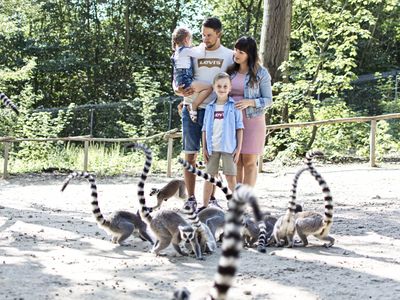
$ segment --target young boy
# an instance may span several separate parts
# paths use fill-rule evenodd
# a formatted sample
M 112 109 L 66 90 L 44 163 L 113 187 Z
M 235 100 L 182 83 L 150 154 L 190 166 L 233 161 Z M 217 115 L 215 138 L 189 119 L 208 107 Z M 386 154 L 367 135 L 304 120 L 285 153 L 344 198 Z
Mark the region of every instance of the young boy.
M 217 98 L 209 104 L 206 108 L 203 124 L 202 133 L 203 157 L 207 165 L 206 172 L 214 176 L 218 173 L 220 158 L 222 161 L 222 169 L 228 183 L 228 187 L 233 191 L 236 184 L 236 166 L 241 151 L 243 134 L 243 127 L 242 112 L 236 109 L 233 98 L 229 97 L 229 93 L 231 90 L 231 83 L 229 75 L 223 72 L 216 75 L 213 82 L 213 88 Z M 205 181 L 203 195 L 203 206 L 198 209 L 198 212 L 208 206 L 213 187 L 212 183 Z

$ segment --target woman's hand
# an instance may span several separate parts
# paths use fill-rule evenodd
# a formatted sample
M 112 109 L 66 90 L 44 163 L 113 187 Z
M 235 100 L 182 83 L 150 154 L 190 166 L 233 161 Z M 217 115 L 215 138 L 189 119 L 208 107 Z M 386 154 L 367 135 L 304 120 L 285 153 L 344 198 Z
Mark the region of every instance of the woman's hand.
M 236 102 L 235 101 L 235 105 L 236 109 L 241 110 L 248 108 L 246 107 L 251 107 L 255 106 L 255 101 L 252 99 L 243 99 Z

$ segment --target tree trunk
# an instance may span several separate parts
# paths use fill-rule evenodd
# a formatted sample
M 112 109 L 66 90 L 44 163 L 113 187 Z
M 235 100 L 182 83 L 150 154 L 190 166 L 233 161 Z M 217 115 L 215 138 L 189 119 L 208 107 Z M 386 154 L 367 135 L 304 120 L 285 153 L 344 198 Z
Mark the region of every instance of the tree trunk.
M 130 18 L 130 4 L 131 6 L 130 0 L 125 0 L 124 22 L 125 32 L 124 54 L 126 57 L 130 55 Z
M 272 84 L 283 79 L 282 72 L 278 69 L 283 62 L 288 60 L 289 56 L 292 9 L 292 0 L 264 0 L 263 20 L 260 45 L 260 52 L 263 64 L 268 70 L 271 76 Z M 281 111 L 281 116 L 283 123 L 288 122 L 288 107 L 286 104 Z M 271 114 L 266 114 L 266 122 L 270 124 Z M 287 134 L 289 133 L 289 129 L 287 129 Z
M 253 37 L 256 38 L 258 30 L 259 19 L 261 15 L 261 7 L 263 0 L 258 0 L 257 8 L 256 12 L 255 16 L 256 15 L 254 24 L 253 33 Z
M 282 62 L 288 60 L 290 43 L 291 22 L 292 10 L 292 0 L 264 0 L 263 22 L 261 34 L 260 51 L 263 64 L 269 71 L 272 78 L 272 83 L 282 80 L 282 73 L 278 69 Z
M 180 19 L 181 15 L 181 2 L 180 0 L 176 0 L 175 3 L 175 10 L 174 8 L 175 13 L 172 20 L 171 29 L 171 34 L 177 26 L 178 20 Z

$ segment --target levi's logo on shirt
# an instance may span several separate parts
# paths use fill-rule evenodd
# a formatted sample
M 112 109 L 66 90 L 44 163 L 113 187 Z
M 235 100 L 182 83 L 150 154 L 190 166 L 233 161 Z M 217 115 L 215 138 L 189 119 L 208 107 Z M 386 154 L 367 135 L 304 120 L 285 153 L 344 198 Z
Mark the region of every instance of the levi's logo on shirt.
M 210 68 L 215 67 L 221 68 L 223 64 L 224 59 L 212 58 L 203 58 L 197 60 L 198 66 L 198 68 L 202 67 L 206 67 Z
M 214 119 L 220 120 L 224 118 L 224 111 L 215 111 L 214 114 Z

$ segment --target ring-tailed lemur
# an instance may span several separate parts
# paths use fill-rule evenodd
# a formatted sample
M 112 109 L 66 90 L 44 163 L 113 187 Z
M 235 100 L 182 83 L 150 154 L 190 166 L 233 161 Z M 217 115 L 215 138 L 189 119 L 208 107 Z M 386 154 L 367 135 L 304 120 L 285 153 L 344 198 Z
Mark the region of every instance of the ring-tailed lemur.
M 123 242 L 132 234 L 136 231 L 138 231 L 138 235 L 142 240 L 146 240 L 153 244 L 153 241 L 147 232 L 147 225 L 144 223 L 139 214 L 135 214 L 125 211 L 116 211 L 110 215 L 108 219 L 105 219 L 99 208 L 97 188 L 94 176 L 86 172 L 73 172 L 64 180 L 61 191 L 64 191 L 71 179 L 82 177 L 88 180 L 90 184 L 92 201 L 91 203 L 92 207 L 92 212 L 95 217 L 98 224 L 101 227 L 111 234 L 113 243 L 117 243 L 123 246 Z
M 209 251 L 213 252 L 216 248 L 215 231 L 218 227 L 221 220 L 220 218 L 216 219 L 215 218 L 206 220 L 206 221 L 213 229 L 212 231 L 209 226 L 202 226 L 206 223 L 200 221 L 197 214 L 196 214 L 193 206 L 187 201 L 184 206 L 184 213 L 188 215 L 189 220 L 191 221 L 193 226 L 200 229 L 199 233 L 199 237 L 202 242 L 202 247 L 204 250 L 204 245 L 205 243 Z M 186 161 L 180 158 L 178 161 L 190 172 L 197 175 L 219 187 L 225 195 L 228 202 L 233 197 L 229 190 L 227 186 L 220 180 L 196 168 L 191 165 Z M 210 249 L 214 248 L 214 250 Z
M 216 207 L 210 206 L 198 212 L 198 216 L 200 220 L 200 221 L 208 226 L 212 234 L 216 239 L 218 241 L 222 241 L 223 231 L 224 226 L 225 222 L 225 213 L 223 209 Z
M 229 191 L 228 187 L 224 186 L 223 182 L 222 181 L 217 179 L 209 174 L 202 171 L 194 167 L 186 161 L 180 158 L 178 160 L 179 164 L 180 163 L 190 172 L 212 183 L 220 188 L 224 193 L 226 197 L 228 203 L 228 207 L 229 207 L 230 199 L 232 198 L 232 194 Z M 263 241 L 263 244 L 259 245 L 259 249 L 257 249 L 261 252 L 265 252 L 265 246 L 267 235 L 267 229 L 264 222 L 260 222 L 258 223 L 259 229 L 259 240 Z M 220 219 L 216 221 L 220 222 Z M 244 222 L 243 225 L 245 225 Z
M 214 252 L 217 248 L 216 240 L 215 237 L 208 226 L 199 220 L 198 215 L 194 209 L 194 206 L 187 201 L 184 205 L 182 210 L 184 214 L 186 214 L 188 220 L 189 220 L 196 232 L 199 243 L 200 244 L 202 253 L 209 252 Z
M 127 145 L 127 148 L 140 149 L 145 153 L 146 158 L 143 170 L 140 178 L 138 184 L 137 194 L 139 199 L 140 207 L 140 215 L 149 226 L 157 237 L 157 240 L 152 250 L 157 256 L 161 254 L 160 252 L 171 244 L 172 244 L 175 250 L 181 255 L 188 255 L 182 251 L 180 245 L 181 241 L 190 243 L 195 253 L 197 259 L 203 260 L 200 246 L 197 239 L 195 230 L 178 214 L 174 211 L 166 210 L 158 211 L 153 218 L 146 206 L 146 202 L 144 194 L 144 187 L 152 162 L 152 152 L 148 147 L 142 144 L 134 143 Z
M 291 198 L 288 203 L 288 207 L 286 212 L 284 216 L 279 217 L 274 226 L 271 238 L 268 242 L 268 245 L 275 243 L 278 246 L 282 246 L 286 243 L 287 247 L 293 247 L 294 242 L 293 238 L 295 234 L 295 215 L 298 210 L 300 206 L 296 205 L 296 197 L 297 183 L 300 176 L 309 167 L 305 167 L 296 172 L 292 184 L 291 194 Z M 266 240 L 264 237 L 260 237 L 258 246 L 260 252 L 265 252 L 265 248 Z
M 242 247 L 242 240 L 240 231 L 241 229 L 245 203 L 251 204 L 256 221 L 261 221 L 262 214 L 258 206 L 257 199 L 252 190 L 249 186 L 237 184 L 233 196 L 226 214 L 225 233 L 222 245 L 222 251 L 218 266 L 217 272 L 214 278 L 214 284 L 206 298 L 206 299 L 217 300 L 226 299 L 228 291 L 232 285 L 233 280 L 236 273 L 240 250 Z M 173 296 L 174 300 L 190 299 L 190 292 L 185 288 L 176 290 Z
M 187 197 L 185 182 L 182 180 L 178 179 L 174 179 L 169 182 L 162 188 L 161 189 L 153 188 L 151 190 L 149 194 L 149 196 L 154 196 L 152 195 L 156 194 L 157 200 L 157 205 L 149 209 L 154 210 L 158 209 L 161 205 L 163 201 L 167 201 L 169 198 L 174 197 L 180 200 L 184 201 L 188 198 Z
M 196 161 L 195 166 L 198 169 L 204 169 L 206 168 L 206 164 L 202 161 Z M 220 171 L 218 171 L 217 175 L 215 177 L 220 180 L 222 184 L 226 184 L 224 182 L 224 177 L 222 172 Z
M 266 246 L 271 244 L 274 243 L 274 239 L 272 237 L 274 227 L 277 221 L 277 218 L 268 214 L 266 214 L 263 220 L 264 221 L 260 226 L 259 224 L 258 228 L 266 226 L 265 227 L 265 233 L 260 231 L 258 234 L 257 251 L 264 253 L 266 252 Z M 302 211 L 302 205 L 298 204 L 296 204 L 295 214 Z M 254 234 L 258 232 L 259 231 L 252 231 L 247 234 L 250 234 L 254 241 L 255 237 Z M 250 229 L 252 225 L 251 222 L 255 222 L 252 220 L 250 220 L 250 224 L 246 224 Z M 307 171 L 307 168 L 303 169 Z
M 264 215 L 263 220 L 263 226 L 265 226 L 265 234 L 260 235 L 260 225 L 255 222 L 253 218 L 246 216 L 244 219 L 244 225 L 242 231 L 244 245 L 248 247 L 252 247 L 256 242 L 262 241 L 268 241 L 273 232 L 273 228 L 278 218 L 273 217 L 269 213 Z M 259 249 L 265 249 L 265 245 L 259 245 L 258 250 L 260 252 L 264 252 Z
M 296 214 L 296 218 L 295 225 L 297 233 L 302 241 L 304 247 L 308 245 L 307 235 L 312 235 L 321 240 L 329 242 L 324 244 L 325 247 L 330 247 L 335 243 L 335 239 L 329 235 L 333 222 L 333 203 L 331 193 L 329 187 L 326 182 L 318 172 L 313 165 L 312 160 L 313 156 L 323 156 L 322 151 L 311 151 L 307 152 L 305 161 L 311 174 L 317 181 L 324 195 L 324 206 L 325 210 L 324 215 L 316 212 L 308 211 L 300 212 Z
M 4 93 L 0 92 L 0 98 L 5 106 L 9 106 L 17 115 L 19 115 L 19 111 L 17 107 Z
M 222 181 L 217 179 L 209 174 L 204 172 L 197 168 L 192 166 L 188 161 L 184 160 L 181 158 L 179 158 L 178 161 L 186 169 L 190 172 L 212 183 L 221 189 L 223 193 L 224 193 L 229 205 L 229 201 L 232 197 L 232 195 L 229 191 L 228 187 L 224 185 Z

